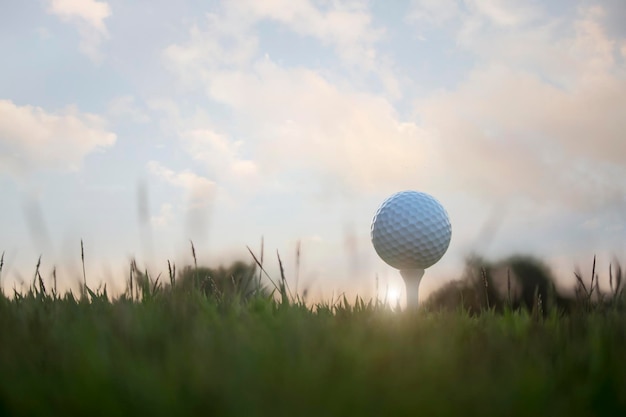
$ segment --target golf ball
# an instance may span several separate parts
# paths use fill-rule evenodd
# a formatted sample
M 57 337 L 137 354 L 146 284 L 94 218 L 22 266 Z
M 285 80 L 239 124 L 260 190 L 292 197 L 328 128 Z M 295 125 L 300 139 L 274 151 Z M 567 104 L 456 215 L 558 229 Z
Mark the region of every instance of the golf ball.
M 425 269 L 431 266 L 441 259 L 448 247 L 451 239 L 451 225 L 447 213 L 441 204 L 433 197 L 423 192 L 409 191 L 402 191 L 391 196 L 382 203 L 372 220 L 371 231 L 371 239 L 374 247 L 379 256 L 392 267 L 399 269 Z

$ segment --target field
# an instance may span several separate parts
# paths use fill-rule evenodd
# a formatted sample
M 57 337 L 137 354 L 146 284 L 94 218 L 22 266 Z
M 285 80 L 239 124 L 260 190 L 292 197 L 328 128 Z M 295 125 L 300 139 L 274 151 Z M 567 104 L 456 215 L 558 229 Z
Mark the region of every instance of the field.
M 544 317 L 525 310 L 496 313 L 492 310 L 472 315 L 460 311 L 393 311 L 385 304 L 350 300 L 308 306 L 286 294 L 284 286 L 278 284 L 283 296 L 272 297 L 263 292 L 211 295 L 197 285 L 161 285 L 137 275 L 134 290 L 112 300 L 101 291 L 59 295 L 49 289 L 38 276 L 28 292 L 0 296 L 0 415 L 119 415 L 324 416 L 457 416 L 461 415 L 500 416 L 577 416 L 626 415 L 626 317 L 619 308 L 589 308 L 563 315 L 553 309 Z

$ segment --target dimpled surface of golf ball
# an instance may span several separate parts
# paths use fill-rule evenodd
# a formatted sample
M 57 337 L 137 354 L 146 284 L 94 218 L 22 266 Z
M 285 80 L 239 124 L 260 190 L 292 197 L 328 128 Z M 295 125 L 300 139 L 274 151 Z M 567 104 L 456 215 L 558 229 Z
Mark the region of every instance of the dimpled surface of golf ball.
M 389 265 L 398 269 L 425 269 L 435 264 L 445 253 L 448 248 L 451 238 L 451 226 L 448 215 L 442 205 L 433 197 L 423 192 L 411 191 L 403 191 L 393 195 L 384 201 L 377 211 L 372 221 L 371 230 L 371 239 L 374 247 L 379 256 Z

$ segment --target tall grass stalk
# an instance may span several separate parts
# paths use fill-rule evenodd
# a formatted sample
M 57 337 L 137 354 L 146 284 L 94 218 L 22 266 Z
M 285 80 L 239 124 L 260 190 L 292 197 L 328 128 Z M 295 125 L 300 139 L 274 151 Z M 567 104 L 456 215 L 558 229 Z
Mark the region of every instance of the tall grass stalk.
M 86 291 L 87 287 L 86 276 L 85 259 L 84 252 L 84 245 L 83 240 L 82 238 L 80 242 L 81 246 L 81 260 L 82 264 L 83 280 L 83 287 L 81 293 L 81 297 L 86 297 Z
M 259 261 L 259 260 L 249 246 L 245 246 L 251 255 L 257 266 L 259 266 L 260 270 L 272 284 L 275 290 L 280 292 L 280 288 L 271 277 L 263 267 L 263 263 Z
M 261 283 L 263 270 L 264 252 L 264 236 L 261 236 L 260 257 L 260 262 L 256 262 L 259 263 L 259 268 L 258 285 L 262 284 Z M 254 254 L 251 253 L 253 257 L 254 259 Z M 249 247 L 248 250 L 250 251 Z
M 293 295 L 290 290 L 285 276 L 284 269 L 278 250 L 277 251 L 277 255 L 280 271 L 281 277 L 280 290 L 282 302 L 285 303 L 289 301 L 289 299 L 293 299 Z
M 2 275 L 4 264 L 4 262 L 5 252 L 3 251 L 0 257 L 0 295 L 4 295 L 3 284 L 2 279 Z
M 170 260 L 167 261 L 170 283 L 171 287 L 174 287 L 176 283 L 176 268 L 175 264 L 170 262 Z

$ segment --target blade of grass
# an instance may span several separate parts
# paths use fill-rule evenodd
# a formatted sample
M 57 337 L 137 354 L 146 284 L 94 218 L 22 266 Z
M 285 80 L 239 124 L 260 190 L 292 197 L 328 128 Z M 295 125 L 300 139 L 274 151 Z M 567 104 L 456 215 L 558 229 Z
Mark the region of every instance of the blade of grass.
M 85 259 L 84 254 L 84 246 L 83 239 L 81 239 L 81 259 L 82 263 L 83 281 L 83 289 L 81 292 L 81 296 L 85 296 L 85 290 L 87 286 L 86 279 Z
M 4 260 L 5 252 L 3 251 L 1 256 L 0 257 L 0 294 L 4 294 L 3 290 L 2 279 L 2 272 L 4 264 Z
M 590 292 L 589 297 L 591 300 L 592 293 L 593 295 L 594 290 L 598 285 L 597 280 L 598 282 L 598 278 L 596 272 L 596 255 L 594 254 L 592 270 L 591 282 L 590 287 Z M 595 286 L 594 283 L 594 279 L 595 281 Z
M 168 266 L 168 270 L 169 274 L 170 282 L 172 289 L 175 285 L 175 265 L 168 260 L 167 262 Z
M 256 263 L 259 267 L 260 268 L 260 272 L 264 273 L 265 275 L 270 281 L 274 287 L 277 291 L 281 291 L 279 287 L 264 269 L 262 264 L 258 259 L 253 252 L 249 247 L 250 246 L 246 246 L 246 247 Z M 259 279 L 259 283 L 260 285 L 260 281 Z
M 40 294 L 44 295 L 42 296 L 47 296 L 47 294 L 46 287 L 45 287 L 43 279 L 40 272 L 38 270 L 37 275 L 38 273 L 38 278 Z
M 264 251 L 264 238 L 262 235 L 261 240 L 261 246 L 260 251 L 261 249 L 260 256 L 260 262 L 259 266 L 260 266 L 258 281 L 259 286 L 261 285 L 261 281 L 263 269 Z
M 160 285 L 159 281 L 161 274 L 160 272 L 159 274 L 155 280 L 152 287 L 152 293 L 153 295 L 157 293 L 155 292 L 160 289 Z
M 481 273 L 483 281 L 487 310 L 491 310 L 490 303 L 489 294 L 488 287 L 489 287 L 486 270 L 483 266 L 481 269 Z
M 289 288 L 284 272 L 283 264 L 282 263 L 278 250 L 277 251 L 277 256 L 279 264 L 281 276 L 281 297 L 283 298 L 283 302 L 288 302 L 289 300 L 287 298 L 287 292 L 289 296 L 290 297 L 288 298 L 293 300 L 293 296 Z
M 133 285 L 134 265 L 134 261 L 132 258 L 130 262 L 129 273 L 129 287 L 130 297 L 131 301 L 134 301 L 134 289 Z
M 54 266 L 53 269 L 52 273 L 53 281 L 53 297 L 55 300 L 58 296 L 57 285 L 57 273 L 56 266 Z
M 577 293 L 582 289 L 582 291 L 584 291 L 585 296 L 588 297 L 589 293 L 585 284 L 583 280 L 582 275 L 579 271 L 575 271 L 574 274 L 576 278 L 578 284 Z
M 35 293 L 37 292 L 37 282 L 39 274 L 39 269 L 41 265 L 41 263 L 42 255 L 40 255 L 37 262 L 33 280 L 32 285 L 32 287 Z
M 194 262 L 194 286 L 196 289 L 199 288 L 198 267 L 196 254 L 194 244 L 192 240 L 190 240 L 192 255 Z

